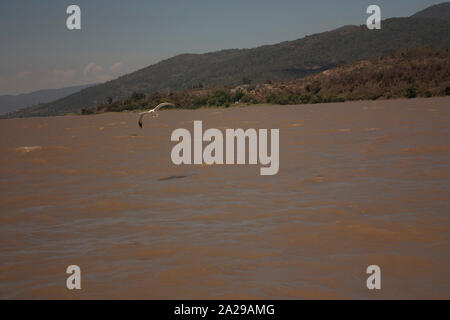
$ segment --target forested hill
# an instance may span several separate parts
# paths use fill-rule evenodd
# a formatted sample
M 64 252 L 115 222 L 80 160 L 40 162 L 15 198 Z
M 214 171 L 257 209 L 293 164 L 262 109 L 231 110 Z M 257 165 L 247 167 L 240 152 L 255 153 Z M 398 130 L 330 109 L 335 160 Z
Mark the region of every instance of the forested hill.
M 362 100 L 368 100 L 444 96 L 450 96 L 450 54 L 448 50 L 425 47 L 405 50 L 366 60 L 356 62 L 324 71 L 307 77 L 287 80 L 229 87 L 200 88 L 174 92 L 159 92 L 146 96 L 139 94 L 135 94 L 125 99 L 103 104 L 95 108 L 83 108 L 81 114 L 88 114 L 108 112 L 117 112 L 146 109 L 150 106 L 155 106 L 162 102 L 172 102 L 175 108 L 194 109 L 202 107 L 229 107 L 233 105 L 260 104 L 308 104 Z
M 429 46 L 446 49 L 450 47 L 450 22 L 442 19 L 412 17 L 408 18 L 393 18 L 382 21 L 382 30 L 368 30 L 366 26 L 347 26 L 331 31 L 305 37 L 301 39 L 250 49 L 236 49 L 200 54 L 182 54 L 113 80 L 84 90 L 53 102 L 23 111 L 18 115 L 10 116 L 32 116 L 59 115 L 79 111 L 84 107 L 94 107 L 105 102 L 109 98 L 115 100 L 130 96 L 134 92 L 149 94 L 156 91 L 183 90 L 198 86 L 234 85 L 242 83 L 243 79 L 249 79 L 253 83 L 303 77 L 341 65 L 378 56 L 404 49 Z

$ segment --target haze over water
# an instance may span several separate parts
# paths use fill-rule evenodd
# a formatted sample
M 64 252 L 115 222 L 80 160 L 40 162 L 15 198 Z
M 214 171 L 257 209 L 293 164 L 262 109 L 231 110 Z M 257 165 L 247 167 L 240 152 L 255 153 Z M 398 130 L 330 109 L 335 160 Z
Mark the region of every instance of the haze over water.
M 1 120 L 0 212 L 0 298 L 145 298 L 168 299 L 251 298 L 288 299 L 325 298 L 450 298 L 450 125 L 449 98 L 433 98 L 332 104 L 162 111 L 157 119 L 145 118 L 143 130 L 137 127 L 137 113 L 129 113 Z M 280 128 L 280 172 L 274 176 L 259 176 L 260 165 L 228 166 L 174 166 L 170 159 L 172 131 L 177 128 L 193 129 L 193 120 L 203 120 L 203 128 L 256 128 Z M 382 290 L 374 292 L 366 288 L 366 267 L 373 264 L 380 265 L 382 274 Z M 82 290 L 67 291 L 65 269 L 72 264 L 80 265 L 82 274 Z

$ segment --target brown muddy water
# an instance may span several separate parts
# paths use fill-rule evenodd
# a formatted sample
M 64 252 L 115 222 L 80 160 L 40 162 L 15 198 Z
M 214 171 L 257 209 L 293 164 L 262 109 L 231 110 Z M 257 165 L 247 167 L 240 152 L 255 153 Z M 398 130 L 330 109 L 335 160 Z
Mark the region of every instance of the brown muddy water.
M 131 113 L 1 120 L 0 298 L 115 298 L 200 299 L 233 298 L 279 299 L 330 298 L 450 298 L 450 98 L 435 98 L 317 105 L 256 107 L 183 111 L 162 111 L 157 119 L 145 118 L 143 130 L 137 127 L 137 114 Z M 193 131 L 193 120 L 203 120 L 203 128 L 280 128 L 280 172 L 274 176 L 260 176 L 259 165 L 224 166 L 173 165 L 169 156 L 174 143 L 170 141 L 171 132 L 178 127 Z M 66 267 L 79 264 L 82 274 L 82 290 L 66 290 Z M 366 267 L 373 264 L 381 266 L 381 291 L 369 291 L 366 286 Z

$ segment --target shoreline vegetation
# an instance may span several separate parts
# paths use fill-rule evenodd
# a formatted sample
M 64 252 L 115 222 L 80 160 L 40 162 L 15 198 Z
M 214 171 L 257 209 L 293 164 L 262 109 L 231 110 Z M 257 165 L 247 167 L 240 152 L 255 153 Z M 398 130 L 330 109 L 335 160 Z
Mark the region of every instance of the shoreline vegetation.
M 406 98 L 446 96 L 450 96 L 450 54 L 447 50 L 428 47 L 406 50 L 330 69 L 308 77 L 274 82 L 268 80 L 263 83 L 252 83 L 251 79 L 244 78 L 241 85 L 233 86 L 218 86 L 205 88 L 201 83 L 194 85 L 192 89 L 172 92 L 168 90 L 156 92 L 148 95 L 143 93 L 135 92 L 128 98 L 115 101 L 110 97 L 106 97 L 105 102 L 94 107 L 85 106 L 78 114 L 85 115 L 109 112 L 116 112 L 146 110 L 162 102 L 171 102 L 177 106 L 166 108 L 190 109 L 256 105 L 287 105 L 310 104 L 368 100 L 381 100 L 397 98 Z

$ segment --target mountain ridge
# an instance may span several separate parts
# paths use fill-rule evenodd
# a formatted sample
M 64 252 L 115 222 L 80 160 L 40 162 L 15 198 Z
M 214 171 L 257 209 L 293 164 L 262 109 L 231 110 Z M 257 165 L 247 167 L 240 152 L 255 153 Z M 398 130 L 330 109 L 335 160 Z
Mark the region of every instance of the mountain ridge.
M 447 2 L 435 5 L 434 5 L 427 8 L 418 12 L 411 16 L 411 17 L 416 18 L 428 18 L 439 19 L 443 20 L 450 21 L 450 2 Z
M 0 114 L 3 114 L 16 111 L 16 110 L 33 106 L 39 104 L 50 102 L 63 97 L 84 89 L 93 85 L 94 84 L 89 84 L 85 85 L 82 85 L 51 89 L 47 89 L 37 90 L 32 92 L 19 94 L 15 95 L 8 94 L 4 95 L 0 95 Z

